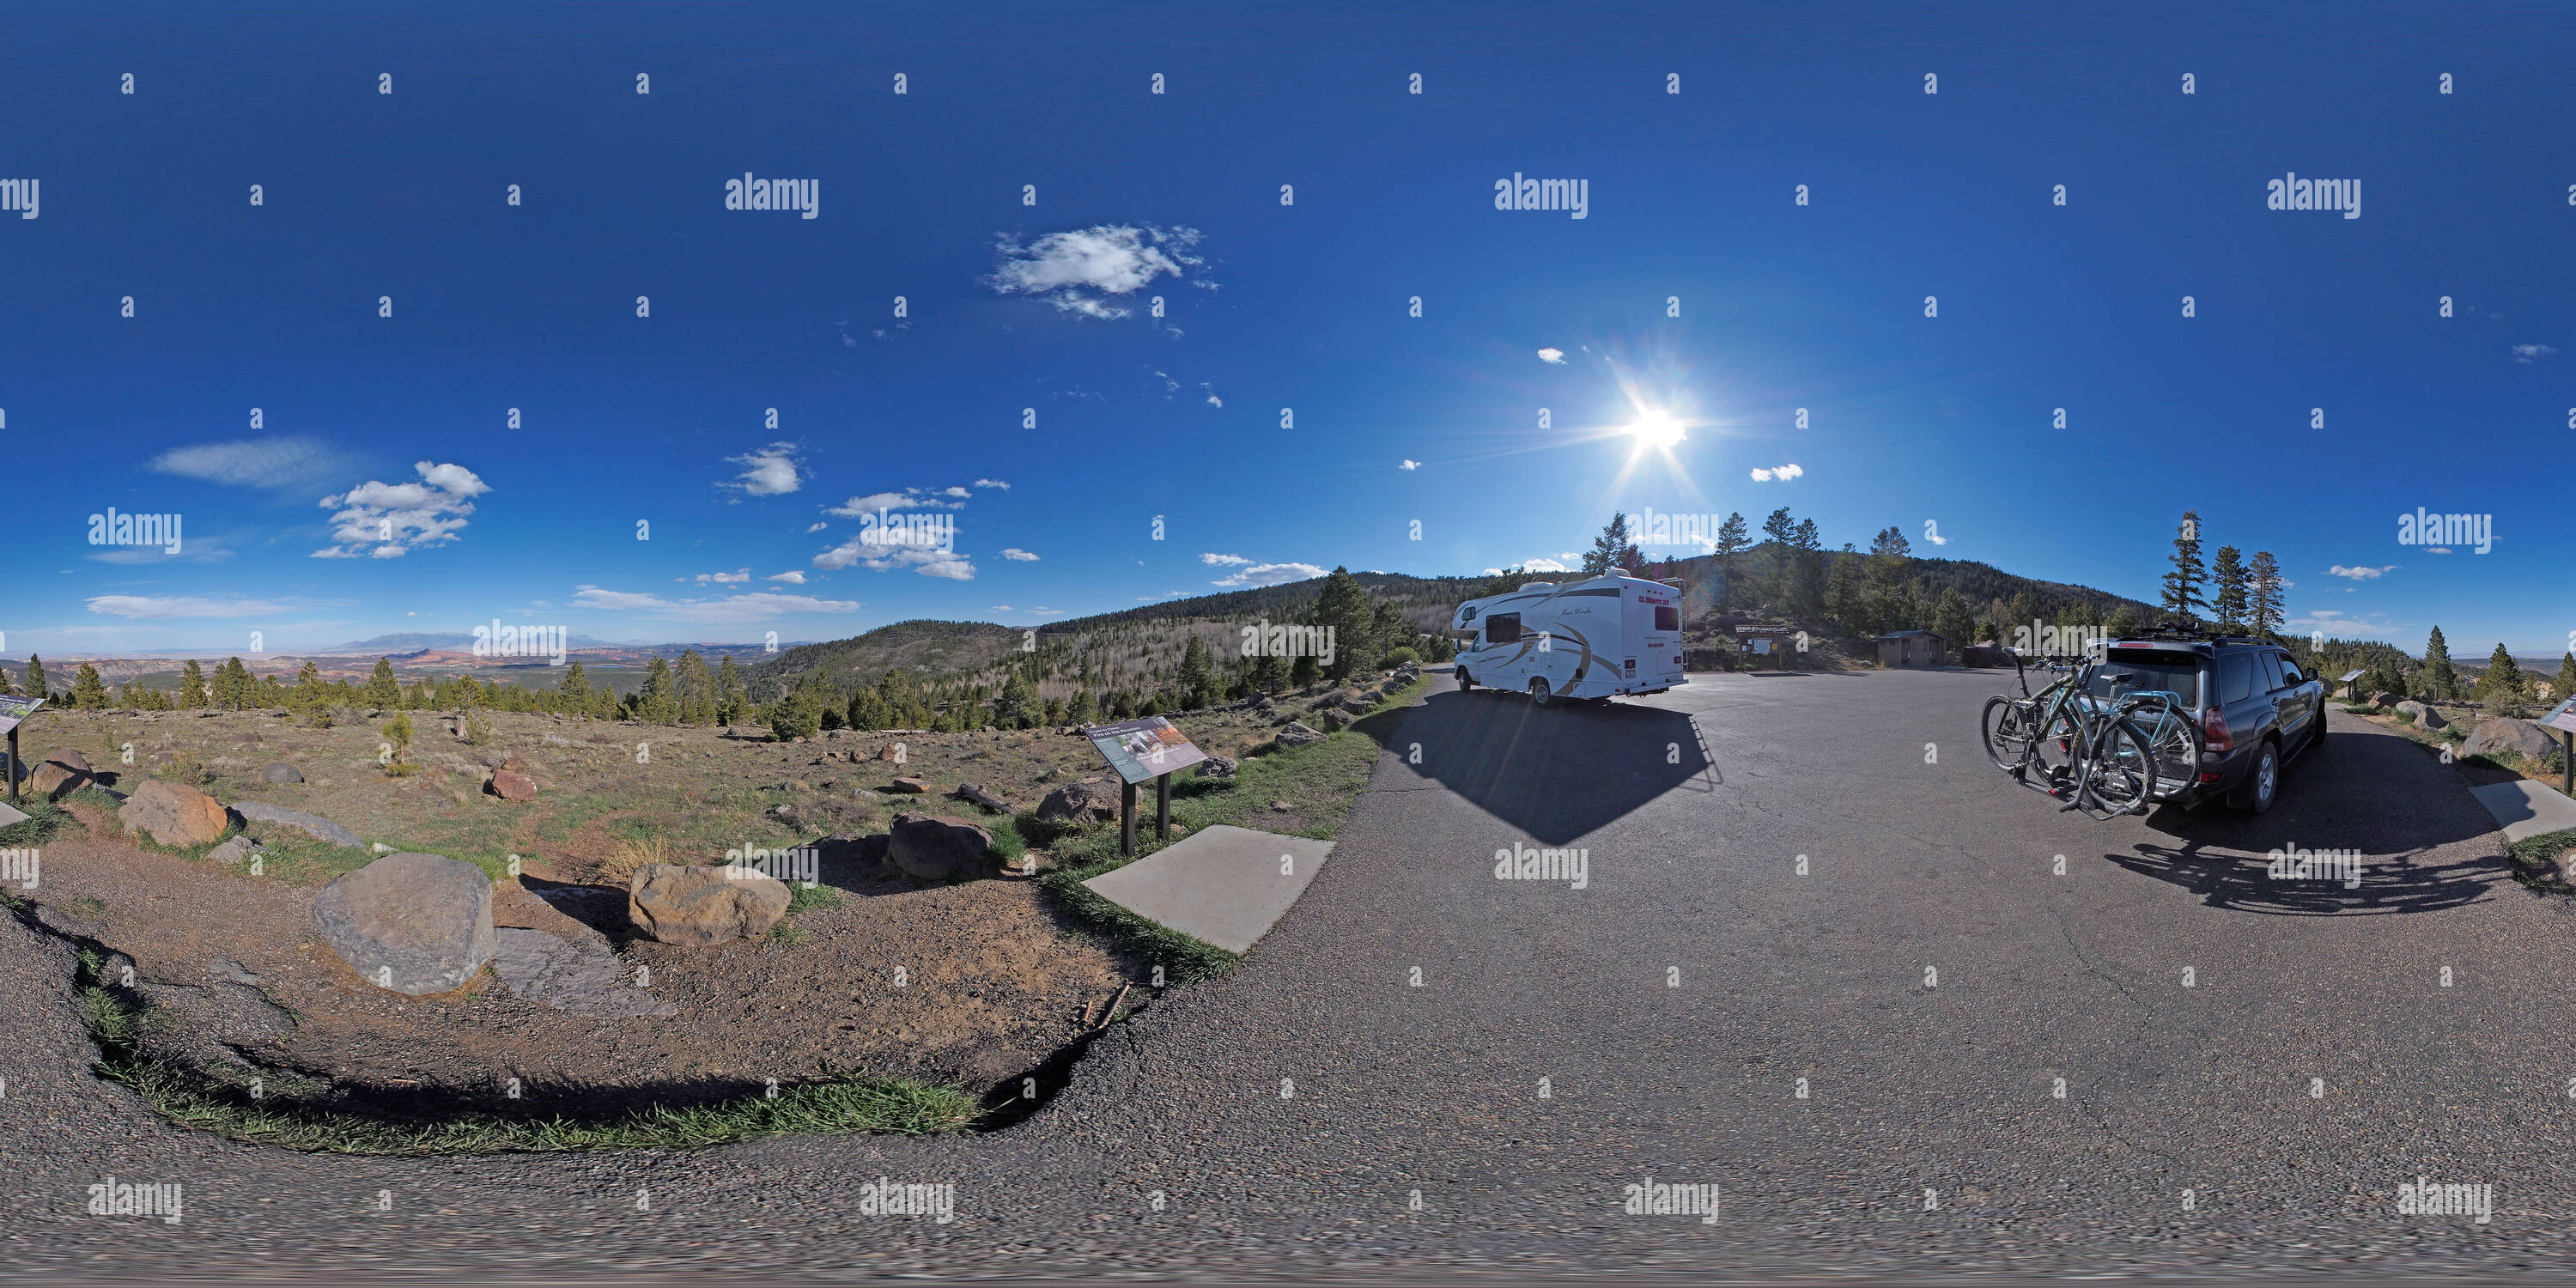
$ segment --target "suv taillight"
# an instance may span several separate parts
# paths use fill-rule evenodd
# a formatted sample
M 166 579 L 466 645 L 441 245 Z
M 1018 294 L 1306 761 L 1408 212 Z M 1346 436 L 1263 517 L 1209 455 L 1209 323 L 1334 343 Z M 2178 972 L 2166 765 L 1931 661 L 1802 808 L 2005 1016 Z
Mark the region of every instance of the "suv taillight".
M 2221 707 L 2213 705 L 2205 709 L 2202 719 L 2205 751 L 2223 753 L 2233 750 L 2232 732 L 2224 718 Z

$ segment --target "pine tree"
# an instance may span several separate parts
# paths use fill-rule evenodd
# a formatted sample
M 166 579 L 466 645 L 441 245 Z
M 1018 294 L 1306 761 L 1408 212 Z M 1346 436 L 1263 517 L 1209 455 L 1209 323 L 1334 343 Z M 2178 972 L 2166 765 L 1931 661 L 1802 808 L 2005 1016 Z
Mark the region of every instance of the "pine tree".
M 584 665 L 578 661 L 572 661 L 558 685 L 558 692 L 572 710 L 578 712 L 587 709 L 589 694 L 588 679 Z
M 1335 681 L 1374 666 L 1376 651 L 1371 636 L 1375 618 L 1365 591 L 1345 567 L 1336 567 L 1319 591 L 1312 611 L 1315 624 L 1333 630 L 1334 656 L 1326 672 Z
M 2278 563 L 2270 551 L 2257 551 L 2249 565 L 2249 583 L 2248 620 L 2252 633 L 2267 639 L 2278 638 L 2277 633 L 2284 623 L 2284 604 Z
M 1614 513 L 1613 519 L 1605 525 L 1590 551 L 1584 555 L 1580 571 L 1587 577 L 1619 573 L 1632 574 L 1643 566 L 1642 552 L 1631 540 L 1628 522 L 1624 513 Z
M 721 659 L 716 681 L 718 722 L 729 726 L 740 719 L 748 704 L 747 693 L 739 668 L 730 654 Z
M 99 673 L 93 664 L 84 661 L 77 670 L 71 695 L 72 706 L 81 710 L 108 710 L 111 699 Z
M 2170 558 L 2170 568 L 2162 578 L 2162 606 L 2169 615 L 2188 618 L 2194 615 L 2193 610 L 2208 608 L 2200 589 L 2207 578 L 2201 556 L 2200 520 L 2196 510 L 2187 510 L 2182 519 Z
M 636 710 L 638 718 L 646 724 L 675 725 L 679 717 L 679 704 L 671 669 L 664 659 L 657 656 L 650 661 L 646 678 L 637 696 Z M 772 723 L 774 729 L 776 717 L 773 712 Z
M 1716 601 L 1717 608 L 1723 611 L 1735 601 L 1742 554 L 1751 547 L 1747 525 L 1741 513 L 1731 513 L 1720 527 L 1711 551 L 1719 580 Z
M 37 699 L 45 699 L 50 697 L 46 676 L 40 656 L 31 653 L 25 669 L 22 683 L 26 696 Z
M 1861 592 L 1857 573 L 1860 557 L 1851 543 L 1845 542 L 1838 558 L 1832 561 L 1825 592 L 1826 613 L 1846 632 L 1856 636 L 1874 635 L 1866 601 Z
M 2492 714 L 2503 716 L 2517 715 L 2527 691 L 2527 681 L 2515 660 L 2503 644 L 2499 643 L 2491 655 L 2479 685 L 2480 702 L 2489 706 Z
M 2553 685 L 2553 696 L 2561 702 L 2576 697 L 2576 650 L 2572 650 L 2562 656 L 2562 662 Z
M 2221 631 L 2232 633 L 2242 632 L 2246 624 L 2249 608 L 2248 582 L 2241 551 L 2234 546 L 2221 546 L 2216 553 L 2210 569 L 2215 588 L 2210 608 Z
M 308 659 L 299 670 L 292 697 L 292 704 L 299 709 L 310 709 L 320 706 L 326 698 L 317 663 Z
M 179 707 L 183 709 L 198 709 L 207 706 L 209 700 L 206 693 L 203 669 L 198 661 L 192 658 L 185 661 L 180 684 Z
M 389 658 L 380 656 L 365 688 L 365 700 L 368 706 L 380 710 L 396 708 L 401 704 L 401 693 L 399 683 L 390 664 Z
M 1213 689 L 1215 679 L 1212 656 L 1204 639 L 1193 632 L 1189 639 L 1181 660 L 1177 677 L 1184 709 L 1201 709 L 1215 705 Z M 1034 686 L 1030 686 L 1029 697 L 1034 699 Z
M 2422 674 L 2425 696 L 2438 699 L 2452 698 L 2456 695 L 2457 685 L 2453 666 L 2442 631 L 2437 624 L 2431 630 L 2426 647 Z
M 688 649 L 681 656 L 674 678 L 680 723 L 699 725 L 712 725 L 716 717 L 716 697 L 714 677 L 696 650 Z M 818 719 L 822 702 L 817 698 Z
M 1944 587 L 1932 611 L 1932 630 L 1946 640 L 1951 648 L 1963 647 L 1973 642 L 1969 637 L 1973 631 L 1973 622 L 1968 604 L 1955 587 Z

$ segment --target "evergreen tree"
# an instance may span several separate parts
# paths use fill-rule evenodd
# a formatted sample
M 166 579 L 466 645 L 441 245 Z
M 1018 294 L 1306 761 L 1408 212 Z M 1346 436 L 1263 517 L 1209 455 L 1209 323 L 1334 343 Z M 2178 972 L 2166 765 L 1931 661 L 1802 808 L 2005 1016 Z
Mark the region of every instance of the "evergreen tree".
M 716 679 L 717 705 L 717 720 L 728 727 L 739 719 L 747 706 L 748 697 L 741 671 L 729 653 L 722 658 Z
M 2491 655 L 2484 674 L 2480 678 L 2478 689 L 2480 701 L 2490 707 L 2492 714 L 2503 716 L 2517 715 L 2526 693 L 2526 679 L 2515 660 L 2503 644 L 2499 643 Z
M 1719 582 L 1715 603 L 1721 612 L 1734 603 L 1738 591 L 1737 584 L 1742 562 L 1741 555 L 1751 547 L 1747 525 L 1741 513 L 1731 513 L 1720 527 L 1711 551 Z
M 1372 636 L 1375 617 L 1364 590 L 1345 567 L 1336 567 L 1319 591 L 1312 611 L 1315 624 L 1333 630 L 1334 656 L 1325 674 L 1336 681 L 1374 666 L 1376 651 Z
M 584 665 L 578 661 L 572 661 L 559 683 L 557 692 L 569 711 L 578 713 L 587 710 L 589 697 L 589 683 Z
M 1832 560 L 1825 592 L 1825 611 L 1846 633 L 1863 637 L 1876 633 L 1870 629 L 1866 602 L 1861 593 L 1857 573 L 1860 557 L 1851 543 L 1845 542 L 1839 557 Z
M 1614 513 L 1613 519 L 1607 523 L 1591 549 L 1583 557 L 1581 571 L 1586 577 L 1618 573 L 1633 575 L 1644 566 L 1642 551 L 1632 542 L 1628 522 L 1624 513 Z
M 380 710 L 397 708 L 401 701 L 400 687 L 388 658 L 381 655 L 366 686 L 365 697 L 367 705 Z
M 93 664 L 84 661 L 76 671 L 71 697 L 72 706 L 81 710 L 105 710 L 109 708 L 111 699 L 99 673 Z
M 2444 636 L 2436 624 L 2432 629 L 2426 646 L 2422 676 L 2425 696 L 2440 699 L 2456 697 L 2457 683 L 2453 666 Z M 2404 688 L 2393 690 L 2402 693 Z
M 205 707 L 209 701 L 205 688 L 205 677 L 200 663 L 194 658 L 184 661 L 178 704 L 181 709 L 197 709 Z
M 1184 709 L 1202 709 L 1216 704 L 1214 692 L 1215 676 L 1212 657 L 1204 638 L 1194 633 L 1190 637 L 1182 657 L 1177 677 L 1181 695 L 1180 701 Z M 1031 685 L 1027 696 L 1033 700 L 1036 692 Z
M 299 671 L 292 697 L 293 705 L 300 709 L 310 709 L 320 706 L 326 698 L 317 663 L 308 659 Z
M 2249 567 L 2248 623 L 2253 633 L 2267 639 L 2274 639 L 2284 622 L 2284 603 L 2278 563 L 2270 551 L 2259 551 L 2254 554 Z
M 1952 648 L 1963 647 L 1974 642 L 1969 638 L 1973 631 L 1973 622 L 1968 604 L 1955 587 L 1944 587 L 1932 611 L 1933 631 L 1944 638 Z
M 2210 570 L 2215 587 L 2210 609 L 2221 632 L 2240 633 L 2245 629 L 2249 611 L 2248 581 L 2240 550 L 2232 546 L 2221 546 L 2216 553 Z
M 2576 697 L 2576 650 L 2572 650 L 2562 656 L 2562 663 L 2553 684 L 2553 697 L 2562 702 Z
M 23 687 L 28 698 L 45 699 L 51 697 L 46 676 L 40 656 L 31 653 L 24 671 Z
M 665 660 L 657 656 L 650 661 L 646 678 L 637 696 L 636 706 L 637 718 L 648 724 L 670 725 L 679 722 L 680 709 L 672 672 Z M 774 730 L 777 716 L 773 713 L 771 722 Z
M 1076 688 L 1068 701 L 1066 713 L 1066 722 L 1088 725 L 1096 722 L 1098 714 L 1098 700 L 1093 691 L 1087 687 Z
M 2174 542 L 2169 569 L 2162 578 L 2162 606 L 2169 615 L 2188 618 L 2194 615 L 2194 610 L 2209 607 L 2200 590 L 2207 579 L 2201 556 L 2200 520 L 2196 510 L 2187 510 L 2184 515 Z
M 716 694 L 714 677 L 696 650 L 688 649 L 681 656 L 674 678 L 675 696 L 678 703 L 678 721 L 685 724 L 712 725 L 716 718 Z M 818 722 L 823 704 L 818 697 L 815 703 Z

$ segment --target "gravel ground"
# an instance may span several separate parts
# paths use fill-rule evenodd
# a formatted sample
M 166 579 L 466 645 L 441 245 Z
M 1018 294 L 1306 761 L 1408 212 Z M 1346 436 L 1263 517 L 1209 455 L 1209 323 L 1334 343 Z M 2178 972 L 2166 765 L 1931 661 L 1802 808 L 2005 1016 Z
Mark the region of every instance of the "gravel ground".
M 839 1278 L 888 1273 L 1571 1277 L 1618 1269 L 1753 1277 L 2131 1274 L 2562 1277 L 2569 1262 L 2570 1022 L 2556 989 L 2572 968 L 2570 904 L 2512 883 L 2490 822 L 2447 768 L 2340 714 L 2326 748 L 2291 765 L 2275 811 L 2090 822 L 2002 780 L 1973 747 L 1976 705 L 2002 682 L 1988 674 L 1710 676 L 1648 703 L 1539 711 L 1516 696 L 1438 691 L 1407 720 L 1326 868 L 1240 972 L 1169 997 L 1099 1041 L 1042 1113 L 984 1138 L 784 1140 L 708 1151 L 410 1161 L 284 1155 L 178 1131 L 84 1074 L 62 953 L 14 922 L 0 925 L 0 1020 L 12 1035 L 0 1121 L 0 1275 L 346 1276 L 359 1269 L 490 1280 L 715 1272 Z M 84 1214 L 85 1187 L 104 1175 L 187 1185 L 182 1225 Z M 2288 844 L 2363 853 L 2362 887 L 2267 880 L 2262 856 Z M 2493 1218 L 2399 1215 L 2397 1186 L 2417 1179 L 2493 1185 Z M 1623 1213 L 1623 1186 L 1647 1180 L 1721 1185 L 1719 1219 Z M 861 1215 L 875 1178 L 954 1185 L 954 1221 Z M 1497 849 L 1582 849 L 1585 881 L 1496 879 Z

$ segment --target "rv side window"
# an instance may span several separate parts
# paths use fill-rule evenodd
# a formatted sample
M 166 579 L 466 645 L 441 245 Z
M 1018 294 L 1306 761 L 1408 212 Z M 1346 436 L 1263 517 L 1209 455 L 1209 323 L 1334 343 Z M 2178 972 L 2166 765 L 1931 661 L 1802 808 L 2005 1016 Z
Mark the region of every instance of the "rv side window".
M 1655 606 L 1654 611 L 1654 630 L 1661 632 L 1677 631 L 1679 627 L 1678 612 L 1676 608 L 1671 606 Z
M 1504 644 L 1517 643 L 1521 636 L 1520 616 L 1516 613 L 1489 615 L 1485 622 L 1485 641 L 1490 644 Z

